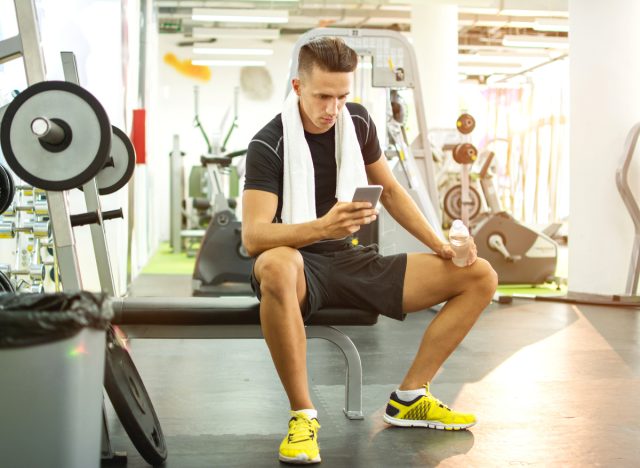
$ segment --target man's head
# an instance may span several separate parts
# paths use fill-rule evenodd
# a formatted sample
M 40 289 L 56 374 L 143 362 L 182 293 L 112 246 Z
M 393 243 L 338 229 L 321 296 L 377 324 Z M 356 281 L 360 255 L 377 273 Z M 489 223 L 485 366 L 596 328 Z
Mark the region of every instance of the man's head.
M 294 90 L 300 98 L 300 108 L 303 125 L 306 130 L 312 133 L 323 133 L 329 130 L 335 123 L 338 114 L 344 105 L 351 88 L 353 73 L 357 65 L 358 58 L 356 52 L 345 44 L 341 38 L 323 37 L 311 41 L 301 47 L 298 59 L 298 77 L 293 79 L 292 84 Z

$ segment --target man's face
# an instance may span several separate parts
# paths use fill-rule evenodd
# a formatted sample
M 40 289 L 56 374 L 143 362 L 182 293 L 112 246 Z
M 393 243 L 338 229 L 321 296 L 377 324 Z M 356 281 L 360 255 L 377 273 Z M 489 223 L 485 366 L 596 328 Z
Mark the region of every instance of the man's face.
M 327 132 L 335 123 L 338 115 L 345 103 L 352 85 L 353 72 L 328 72 L 314 66 L 310 73 L 302 73 L 300 77 L 292 80 L 293 89 L 300 98 L 300 110 L 303 126 L 306 131 L 317 134 Z

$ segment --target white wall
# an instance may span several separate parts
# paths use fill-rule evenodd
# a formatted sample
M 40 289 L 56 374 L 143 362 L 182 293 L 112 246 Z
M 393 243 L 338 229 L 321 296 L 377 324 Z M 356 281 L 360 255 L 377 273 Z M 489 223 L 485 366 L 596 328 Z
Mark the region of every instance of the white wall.
M 449 0 L 431 0 L 427 2 L 415 2 L 411 8 L 411 41 L 415 49 L 419 71 L 427 124 L 429 128 L 455 128 L 455 122 L 460 113 L 458 98 L 458 7 Z
M 163 34 L 159 36 L 158 61 L 158 103 L 153 117 L 155 127 L 154 134 L 150 136 L 155 146 L 154 173 L 155 212 L 161 240 L 169 240 L 169 155 L 174 134 L 180 135 L 181 149 L 187 154 L 184 159 L 185 171 L 188 176 L 190 166 L 199 164 L 200 156 L 206 153 L 206 144 L 199 131 L 193 126 L 194 116 L 194 86 L 200 86 L 199 116 L 210 138 L 219 129 L 221 121 L 228 109 L 232 109 L 234 87 L 239 86 L 241 68 L 237 67 L 213 67 L 210 82 L 203 82 L 181 74 L 162 60 L 166 53 L 173 53 L 181 60 L 194 57 L 191 47 L 180 47 L 176 44 L 184 39 L 182 35 Z M 289 69 L 290 59 L 296 37 L 285 37 L 267 44 L 274 49 L 274 55 L 264 57 L 273 83 L 273 92 L 270 98 L 264 101 L 253 101 L 240 89 L 238 110 L 239 114 L 238 128 L 234 132 L 227 146 L 228 151 L 245 148 L 252 137 L 281 110 Z M 220 40 L 215 45 L 219 47 L 251 47 L 268 45 L 261 42 L 246 41 L 231 43 Z M 228 128 L 230 121 L 229 117 L 224 130 Z
M 571 102 L 571 128 L 570 133 L 571 155 L 571 182 L 569 248 L 569 290 L 605 294 L 624 292 L 633 236 L 633 226 L 615 186 L 615 174 L 627 132 L 640 118 L 640 29 L 637 25 L 640 20 L 640 3 L 635 0 L 621 0 L 614 2 L 571 0 L 569 4 L 571 60 L 570 70 Z M 630 182 L 637 196 L 640 183 L 640 163 L 635 160 L 630 175 Z

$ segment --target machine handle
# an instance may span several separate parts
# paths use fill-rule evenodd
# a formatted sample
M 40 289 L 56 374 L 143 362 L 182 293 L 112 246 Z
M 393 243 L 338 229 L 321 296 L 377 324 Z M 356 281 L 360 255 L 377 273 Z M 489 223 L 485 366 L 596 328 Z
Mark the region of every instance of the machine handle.
M 502 238 L 501 234 L 493 234 L 489 236 L 488 241 L 489 247 L 503 255 L 504 259 L 508 262 L 516 262 L 522 259 L 521 255 L 512 256 L 507 249 Z

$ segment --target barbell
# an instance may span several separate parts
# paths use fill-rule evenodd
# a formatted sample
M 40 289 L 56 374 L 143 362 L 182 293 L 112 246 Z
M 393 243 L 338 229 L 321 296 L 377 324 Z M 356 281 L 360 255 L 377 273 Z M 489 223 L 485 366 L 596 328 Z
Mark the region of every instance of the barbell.
M 135 168 L 135 151 L 126 134 L 110 124 L 106 111 L 95 97 L 85 89 L 72 83 L 61 81 L 45 81 L 30 86 L 17 96 L 8 106 L 0 124 L 0 137 L 1 147 L 8 165 L 19 178 L 34 186 L 45 190 L 62 191 L 80 187 L 95 177 L 100 195 L 112 193 L 126 185 Z M 3 200 L 0 192 L 0 209 Z M 0 184 L 3 178 L 0 170 Z

